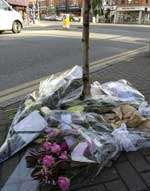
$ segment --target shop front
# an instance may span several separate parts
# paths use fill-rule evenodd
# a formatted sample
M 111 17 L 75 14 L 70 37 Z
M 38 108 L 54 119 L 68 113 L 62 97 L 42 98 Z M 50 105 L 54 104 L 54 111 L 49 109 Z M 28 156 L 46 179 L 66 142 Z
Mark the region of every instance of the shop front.
M 56 9 L 58 14 L 65 13 L 69 13 L 79 16 L 81 15 L 81 6 L 79 5 L 71 5 L 65 6 L 67 5 L 64 4 L 56 6 Z
M 126 24 L 150 24 L 150 5 L 149 7 L 147 6 L 129 6 L 125 7 L 117 7 L 116 12 L 115 19 L 115 23 Z
M 104 21 L 106 23 L 113 23 L 114 22 L 114 18 L 116 9 L 116 6 L 115 5 L 109 6 L 110 5 L 107 5 L 103 6 Z

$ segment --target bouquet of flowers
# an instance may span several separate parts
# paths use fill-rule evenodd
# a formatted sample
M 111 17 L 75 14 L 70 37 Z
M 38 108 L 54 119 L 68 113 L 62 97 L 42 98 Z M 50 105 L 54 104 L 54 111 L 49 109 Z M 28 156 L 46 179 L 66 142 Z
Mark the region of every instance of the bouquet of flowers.
M 26 158 L 27 162 L 27 166 L 34 169 L 33 170 L 31 176 L 35 179 L 42 183 L 48 184 L 51 187 L 58 188 L 63 191 L 68 191 L 70 186 L 70 179 L 66 176 L 70 175 L 68 174 L 71 163 L 69 149 L 66 143 L 61 134 L 60 130 L 56 129 L 47 128 L 45 131 L 44 135 L 42 135 L 42 138 L 38 139 L 37 142 L 39 144 L 36 144 L 37 148 L 30 150 L 29 154 Z

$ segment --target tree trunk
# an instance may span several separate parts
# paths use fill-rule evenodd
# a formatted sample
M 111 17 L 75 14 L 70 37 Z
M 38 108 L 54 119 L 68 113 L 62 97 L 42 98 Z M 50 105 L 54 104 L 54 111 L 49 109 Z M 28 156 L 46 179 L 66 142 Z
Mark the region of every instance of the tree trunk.
M 83 90 L 82 95 L 83 99 L 89 96 L 90 96 L 90 82 L 89 65 L 89 20 L 90 4 L 90 0 L 83 0 L 83 25 L 82 40 L 83 62 Z

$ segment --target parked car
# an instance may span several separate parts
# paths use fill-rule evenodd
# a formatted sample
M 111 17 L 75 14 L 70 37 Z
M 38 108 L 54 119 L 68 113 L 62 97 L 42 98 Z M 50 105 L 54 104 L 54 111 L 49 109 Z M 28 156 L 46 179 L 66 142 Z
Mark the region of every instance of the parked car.
M 80 18 L 75 16 L 73 16 L 72 19 L 74 22 L 80 22 Z
M 51 16 L 46 16 L 45 15 L 44 20 L 55 21 L 62 21 L 63 19 L 63 17 L 55 15 L 49 15 Z
M 70 17 L 70 21 L 76 22 L 80 22 L 80 18 L 71 14 Z
M 56 21 L 62 21 L 63 19 L 63 17 L 61 16 L 56 16 Z
M 12 30 L 13 33 L 20 33 L 23 27 L 23 21 L 22 17 L 19 12 L 15 11 L 5 0 L 0 0 L 0 33 L 6 30 Z
M 55 15 L 49 16 L 45 15 L 44 18 L 44 20 L 53 20 L 51 21 L 55 20 L 56 15 L 55 17 Z

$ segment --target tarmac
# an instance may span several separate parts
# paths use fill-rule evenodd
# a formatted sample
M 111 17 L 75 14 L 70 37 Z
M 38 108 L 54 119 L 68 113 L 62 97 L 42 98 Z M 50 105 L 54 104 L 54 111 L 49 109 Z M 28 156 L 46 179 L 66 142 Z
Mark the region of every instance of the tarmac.
M 124 153 L 126 152 L 120 153 L 120 156 L 113 161 L 111 161 L 109 165 L 103 169 L 99 175 L 95 177 L 91 176 L 94 174 L 94 170 L 86 173 L 80 174 L 73 183 L 71 190 L 74 191 L 150 191 L 150 148 L 144 149 L 134 152 Z M 96 81 L 103 82 L 112 81 L 121 79 L 125 79 L 129 81 L 135 87 L 145 95 L 147 101 L 150 102 L 150 77 L 150 56 L 147 52 L 143 52 L 133 56 L 129 59 L 122 61 L 118 62 L 117 64 L 107 65 L 95 71 L 91 74 L 93 81 L 98 80 Z M 0 145 L 3 142 L 7 132 L 7 130 L 19 104 L 19 101 L 18 101 L 0 108 Z M 26 149 L 25 149 L 13 157 L 5 162 L 0 166 L 0 188 L 2 188 L 10 177 L 12 173 L 18 164 L 22 157 Z M 11 191 L 17 191 L 15 186 L 16 182 L 11 183 Z M 31 191 L 30 182 L 29 182 L 27 187 L 20 191 Z M 5 191 L 9 191 L 7 188 Z M 38 189 L 35 190 L 38 191 Z
M 50 21 L 43 20 L 39 21 L 36 21 L 34 25 L 32 22 L 28 24 L 26 22 L 24 25 L 25 29 L 27 27 L 44 27 L 54 25 L 61 25 L 59 24 L 64 22 L 62 21 Z M 103 25 L 108 26 L 113 26 L 117 25 L 115 26 L 130 27 L 141 27 L 150 28 L 150 25 L 140 24 L 122 24 L 106 23 L 90 23 L 90 25 L 97 26 L 95 25 L 99 26 Z M 82 23 L 80 22 L 71 22 L 71 25 L 82 25 Z

